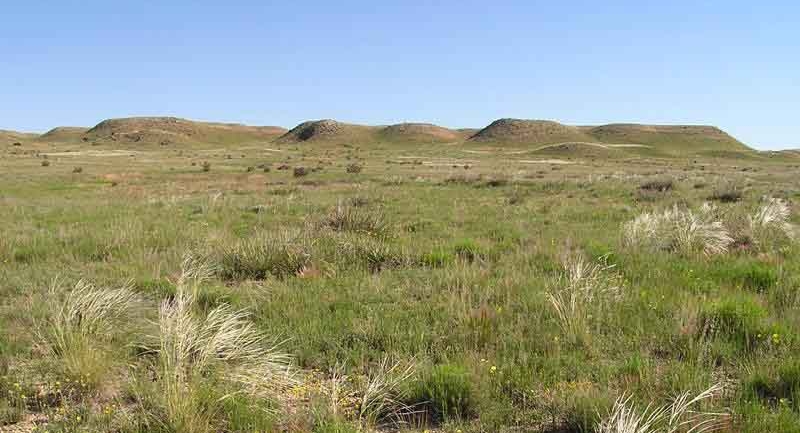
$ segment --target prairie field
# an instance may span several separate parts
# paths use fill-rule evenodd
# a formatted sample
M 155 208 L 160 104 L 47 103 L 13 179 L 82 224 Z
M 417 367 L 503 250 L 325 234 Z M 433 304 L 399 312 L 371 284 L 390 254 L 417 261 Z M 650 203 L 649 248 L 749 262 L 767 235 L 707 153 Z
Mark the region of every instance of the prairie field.
M 451 141 L 432 144 L 388 139 L 350 144 L 272 140 L 243 136 L 225 143 L 111 142 L 24 139 L 0 148 L 0 432 L 300 432 L 333 433 L 384 431 L 427 432 L 800 432 L 800 250 L 796 238 L 799 158 L 793 154 L 717 149 L 692 154 L 688 144 L 672 155 L 617 139 L 610 145 L 571 144 L 549 148 L 461 141 L 457 133 L 436 132 Z M 583 137 L 582 129 L 563 132 Z

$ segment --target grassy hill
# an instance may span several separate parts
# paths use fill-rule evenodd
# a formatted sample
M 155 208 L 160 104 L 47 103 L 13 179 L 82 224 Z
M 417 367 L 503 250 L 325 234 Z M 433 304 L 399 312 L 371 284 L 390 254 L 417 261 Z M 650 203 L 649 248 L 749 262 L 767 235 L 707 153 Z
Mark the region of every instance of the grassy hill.
M 4 143 L 11 144 L 18 142 L 24 142 L 29 141 L 36 137 L 38 134 L 24 133 L 15 131 L 7 130 L 0 130 L 0 143 Z
M 666 156 L 693 154 L 705 152 L 727 152 L 736 157 L 743 152 L 752 152 L 752 149 L 718 128 L 712 126 L 692 125 L 661 125 L 613 124 L 598 126 L 571 126 L 552 121 L 515 119 L 500 119 L 493 122 L 470 137 L 468 142 L 505 146 L 547 146 L 553 144 L 572 144 L 571 146 L 549 147 L 543 150 L 549 153 L 581 153 L 592 154 L 605 153 L 612 155 L 631 154 L 629 155 Z M 607 151 L 600 151 L 597 145 L 605 145 Z M 595 145 L 591 148 L 585 145 Z M 583 152 L 591 150 L 595 152 Z
M 342 144 L 357 144 L 374 141 L 376 133 L 379 129 L 378 127 L 350 124 L 328 119 L 307 121 L 300 124 L 290 130 L 277 139 L 276 142 L 283 143 L 320 142 Z
M 227 145 L 245 142 L 274 142 L 278 144 L 316 143 L 321 144 L 345 144 L 363 146 L 382 143 L 395 145 L 410 144 L 418 145 L 448 143 L 513 148 L 553 155 L 596 158 L 620 156 L 657 156 L 664 157 L 693 154 L 706 154 L 710 156 L 751 157 L 752 149 L 716 127 L 695 125 L 665 125 L 613 124 L 598 126 L 571 126 L 548 120 L 498 119 L 482 129 L 451 129 L 428 123 L 403 123 L 386 126 L 372 126 L 347 123 L 329 119 L 306 121 L 289 130 L 272 126 L 250 126 L 238 124 L 202 122 L 172 117 L 135 117 L 105 120 L 91 129 L 72 127 L 57 127 L 38 138 L 44 142 L 75 142 L 135 144 L 204 144 Z M 5 141 L 31 139 L 30 135 L 5 132 Z M 565 146 L 545 147 L 556 144 Z
M 473 135 L 469 140 L 475 142 L 491 142 L 499 144 L 537 144 L 542 145 L 569 142 L 586 142 L 592 139 L 576 127 L 564 125 L 557 122 L 544 120 L 529 120 L 505 118 L 496 120 Z
M 725 132 L 714 126 L 693 125 L 651 125 L 629 124 L 611 124 L 601 126 L 580 128 L 595 141 L 611 144 L 636 144 L 648 146 L 661 150 L 683 153 L 701 151 L 746 151 L 751 149 Z
M 464 139 L 464 134 L 458 131 L 431 124 L 423 123 L 402 123 L 385 127 L 379 132 L 379 136 L 382 140 L 394 142 L 425 143 L 433 143 L 456 142 Z
M 248 141 L 269 141 L 286 132 L 284 128 L 269 126 L 250 126 L 238 124 L 202 122 L 172 117 L 136 117 L 132 118 L 109 119 L 103 121 L 85 133 L 85 137 L 88 141 L 97 142 L 137 143 L 148 144 L 197 143 L 224 144 Z
M 464 132 L 426 123 L 403 123 L 386 126 L 370 126 L 345 123 L 329 119 L 302 122 L 275 141 L 279 143 L 316 143 L 366 145 L 379 143 L 414 144 L 457 142 L 464 140 L 468 135 Z
M 84 136 L 90 128 L 84 127 L 75 127 L 64 126 L 60 127 L 56 127 L 48 131 L 37 138 L 38 141 L 51 142 L 72 142 L 81 141 Z

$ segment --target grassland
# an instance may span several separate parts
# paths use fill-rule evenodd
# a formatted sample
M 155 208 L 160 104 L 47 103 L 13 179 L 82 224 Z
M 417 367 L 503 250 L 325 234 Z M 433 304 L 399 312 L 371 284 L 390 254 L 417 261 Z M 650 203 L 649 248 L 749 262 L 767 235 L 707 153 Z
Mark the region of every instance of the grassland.
M 627 409 L 639 414 L 674 402 L 675 396 L 709 393 L 689 406 L 691 422 L 706 415 L 713 426 L 728 432 L 800 432 L 800 291 L 800 249 L 788 230 L 798 217 L 784 214 L 798 198 L 797 159 L 792 154 L 772 155 L 737 148 L 678 155 L 632 147 L 502 145 L 469 141 L 411 144 L 395 140 L 351 144 L 275 141 L 249 136 L 220 143 L 139 141 L 25 140 L 0 147 L 0 388 L 0 430 L 66 432 L 345 432 L 386 430 L 454 432 L 619 432 Z M 660 418 L 649 431 L 688 431 L 689 424 L 670 430 L 670 421 Z

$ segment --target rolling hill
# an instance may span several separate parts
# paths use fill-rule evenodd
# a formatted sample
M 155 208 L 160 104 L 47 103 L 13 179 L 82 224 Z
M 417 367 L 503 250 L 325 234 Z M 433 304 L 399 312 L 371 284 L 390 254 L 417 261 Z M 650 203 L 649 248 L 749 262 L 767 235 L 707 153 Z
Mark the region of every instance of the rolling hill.
M 159 144 L 166 145 L 174 143 L 207 143 L 222 144 L 247 141 L 269 141 L 286 132 L 284 128 L 269 126 L 250 126 L 238 124 L 201 122 L 172 117 L 134 117 L 132 118 L 109 119 L 101 122 L 86 132 L 84 137 L 87 141 L 98 142 L 138 143 L 147 144 Z
M 470 137 L 469 141 L 482 142 L 492 142 L 500 144 L 551 144 L 569 142 L 584 142 L 592 140 L 577 127 L 564 125 L 557 122 L 545 120 L 530 120 L 505 118 L 496 120 Z
M 37 134 L 19 132 L 15 131 L 7 130 L 0 130 L 0 143 L 13 144 L 13 143 L 29 141 L 37 137 Z
M 76 127 L 63 126 L 59 127 L 56 127 L 50 130 L 38 137 L 38 141 L 49 142 L 68 142 L 81 141 L 83 137 L 89 129 L 85 127 Z
M 383 140 L 388 141 L 408 142 L 417 143 L 431 143 L 454 142 L 463 140 L 464 135 L 458 131 L 453 130 L 432 124 L 424 123 L 401 123 L 384 127 L 380 132 L 380 136 Z
M 751 149 L 715 126 L 695 125 L 652 125 L 630 124 L 610 124 L 608 125 L 581 128 L 588 135 L 598 142 L 610 144 L 636 144 L 648 146 L 661 150 L 685 152 L 690 151 L 745 151 Z
M 573 153 L 579 149 L 589 150 L 589 147 L 580 145 L 593 145 L 596 151 L 603 147 L 615 151 L 608 154 L 618 154 L 624 152 L 633 154 L 670 155 L 709 152 L 749 152 L 753 150 L 715 126 L 693 125 L 663 125 L 613 124 L 597 126 L 571 126 L 552 121 L 542 120 L 500 119 L 493 122 L 470 137 L 468 142 L 498 145 L 527 146 L 544 146 L 556 144 L 573 145 L 561 147 L 550 147 L 545 150 L 550 153 L 562 150 L 568 153 Z
M 329 119 L 302 122 L 278 139 L 278 143 L 293 143 L 310 142 L 367 145 L 371 143 L 387 142 L 392 143 L 413 143 L 417 144 L 455 142 L 461 141 L 467 136 L 462 132 L 427 123 L 403 123 L 386 126 L 372 126 L 344 123 Z
M 307 121 L 300 124 L 290 130 L 277 139 L 277 142 L 282 143 L 318 142 L 339 143 L 358 144 L 374 140 L 375 134 L 379 127 L 374 127 L 344 123 L 329 119 L 324 119 L 320 120 Z
M 290 130 L 273 126 L 252 126 L 230 123 L 202 122 L 173 117 L 130 117 L 104 120 L 90 129 L 78 127 L 57 127 L 40 136 L 9 131 L 0 131 L 0 141 L 76 142 L 165 145 L 198 143 L 223 145 L 256 142 L 283 144 L 315 143 L 326 144 L 346 144 L 364 146 L 380 143 L 397 144 L 472 144 L 494 146 L 508 146 L 533 152 L 552 154 L 569 154 L 574 156 L 631 155 L 665 156 L 690 154 L 739 155 L 753 150 L 717 127 L 700 125 L 648 125 L 623 123 L 594 126 L 572 126 L 549 120 L 533 120 L 506 118 L 498 119 L 481 129 L 451 129 L 428 123 L 402 123 L 386 126 L 374 126 L 346 123 L 328 119 L 305 121 Z

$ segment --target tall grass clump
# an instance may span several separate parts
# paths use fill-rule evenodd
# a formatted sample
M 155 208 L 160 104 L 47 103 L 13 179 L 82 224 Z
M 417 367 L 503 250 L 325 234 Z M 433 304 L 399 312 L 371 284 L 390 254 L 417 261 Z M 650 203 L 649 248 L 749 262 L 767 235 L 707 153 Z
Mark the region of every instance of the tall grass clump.
M 219 255 L 219 273 L 222 278 L 230 280 L 262 280 L 270 277 L 283 278 L 295 275 L 309 265 L 311 258 L 309 241 L 301 234 L 296 236 L 284 235 L 264 235 L 240 241 L 223 247 Z
M 605 257 L 595 262 L 588 262 L 581 256 L 567 258 L 564 263 L 564 270 L 554 288 L 547 292 L 547 298 L 553 309 L 563 333 L 567 335 L 574 344 L 583 341 L 588 329 L 588 321 L 593 309 L 601 307 L 604 303 L 619 296 L 621 289 L 621 284 L 618 276 L 610 271 L 615 267 L 606 263 Z
M 152 337 L 153 345 L 151 352 L 154 356 L 152 368 L 152 382 L 146 385 L 146 395 L 141 400 L 150 425 L 176 432 L 201 433 L 219 431 L 224 408 L 223 402 L 241 395 L 247 396 L 266 410 L 275 408 L 281 397 L 295 382 L 291 366 L 291 357 L 280 350 L 270 337 L 260 332 L 250 320 L 247 312 L 222 304 L 205 314 L 200 313 L 196 305 L 196 292 L 200 279 L 195 277 L 197 272 L 184 270 L 181 280 L 175 297 L 163 301 L 159 309 L 158 334 Z
M 596 425 L 595 433 L 707 433 L 721 430 L 727 427 L 729 416 L 728 412 L 713 412 L 698 410 L 702 402 L 713 397 L 721 392 L 723 386 L 716 384 L 694 396 L 689 391 L 678 395 L 670 404 L 660 405 L 649 404 L 643 408 L 636 405 L 630 396 L 617 399 L 609 414 Z
M 334 243 L 334 251 L 335 257 L 330 257 L 334 261 L 340 263 L 343 268 L 354 266 L 363 268 L 371 272 L 379 272 L 385 269 L 401 267 L 408 261 L 403 251 L 379 238 L 355 236 L 343 236 L 332 239 Z
M 383 214 L 352 206 L 347 206 L 340 203 L 327 215 L 321 221 L 322 226 L 337 232 L 353 232 L 381 238 L 386 238 L 391 237 L 392 231 L 392 226 L 385 218 Z
M 659 213 L 653 213 L 645 212 L 623 226 L 624 243 L 628 246 L 646 246 L 657 250 L 677 252 L 687 254 L 697 251 L 701 251 L 707 255 L 723 254 L 727 252 L 729 247 L 734 241 L 730 234 L 721 221 L 715 219 L 713 205 L 706 204 L 697 213 L 689 209 L 682 209 L 677 206 Z
M 132 324 L 141 301 L 129 286 L 114 289 L 100 288 L 81 280 L 63 296 L 56 285 L 52 287 L 49 294 L 52 299 L 57 299 L 47 320 L 37 330 L 41 342 L 60 370 L 69 377 L 96 386 L 102 381 L 114 364 L 114 341 L 127 332 L 132 332 L 135 328 Z
M 783 200 L 776 198 L 769 198 L 754 214 L 748 217 L 748 225 L 751 238 L 756 244 L 761 246 L 783 240 L 793 241 L 796 237 L 795 228 L 789 221 L 791 211 L 789 205 Z
M 366 378 L 358 405 L 358 419 L 363 425 L 371 427 L 393 425 L 398 425 L 402 423 L 404 418 L 414 413 L 415 409 L 404 402 L 408 397 L 409 388 L 407 384 L 415 374 L 415 367 L 413 363 L 404 364 L 398 363 L 390 363 L 388 358 L 384 358 L 378 367 Z

